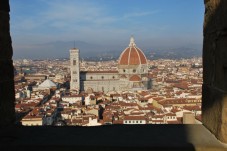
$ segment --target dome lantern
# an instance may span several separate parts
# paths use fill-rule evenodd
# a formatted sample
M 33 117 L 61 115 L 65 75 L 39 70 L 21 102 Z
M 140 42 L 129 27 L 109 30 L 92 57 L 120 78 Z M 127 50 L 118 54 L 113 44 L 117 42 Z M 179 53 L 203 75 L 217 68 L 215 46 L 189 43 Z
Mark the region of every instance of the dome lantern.
M 135 41 L 133 36 L 131 36 L 130 40 L 129 47 L 136 47 Z

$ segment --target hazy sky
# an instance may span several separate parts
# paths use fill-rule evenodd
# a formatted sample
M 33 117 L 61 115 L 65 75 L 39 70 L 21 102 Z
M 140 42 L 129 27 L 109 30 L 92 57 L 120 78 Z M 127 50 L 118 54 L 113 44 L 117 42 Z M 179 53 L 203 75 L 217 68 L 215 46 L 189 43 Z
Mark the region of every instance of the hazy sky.
M 95 45 L 101 45 L 108 50 L 108 46 L 110 47 L 127 46 L 131 35 L 134 35 L 136 42 L 139 47 L 154 48 L 160 48 L 177 47 L 202 44 L 202 37 L 203 17 L 204 11 L 203 0 L 10 0 L 11 10 L 11 32 L 13 43 L 15 57 L 24 53 L 29 53 L 32 57 L 33 52 L 37 50 L 37 45 L 61 41 L 61 42 L 80 41 Z M 34 53 L 37 55 L 42 56 L 42 51 Z M 61 51 L 56 48 L 52 47 L 57 51 Z

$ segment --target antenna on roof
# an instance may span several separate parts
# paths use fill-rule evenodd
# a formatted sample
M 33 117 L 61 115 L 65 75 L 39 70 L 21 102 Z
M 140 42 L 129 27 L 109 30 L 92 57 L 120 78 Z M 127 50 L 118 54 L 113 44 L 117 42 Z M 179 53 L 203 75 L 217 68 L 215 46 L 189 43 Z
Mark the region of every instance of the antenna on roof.
M 75 39 L 74 41 L 74 50 L 75 48 Z

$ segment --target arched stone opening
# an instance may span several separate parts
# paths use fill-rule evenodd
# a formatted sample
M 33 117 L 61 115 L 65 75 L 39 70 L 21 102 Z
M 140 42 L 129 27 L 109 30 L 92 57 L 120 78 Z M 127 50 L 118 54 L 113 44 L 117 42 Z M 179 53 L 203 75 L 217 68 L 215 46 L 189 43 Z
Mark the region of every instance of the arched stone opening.
M 220 140 L 227 143 L 227 137 L 226 133 L 227 129 L 227 58 L 227 18 L 227 0 L 204 0 L 206 8 L 205 14 L 204 29 L 203 62 L 204 71 L 203 98 L 202 108 L 203 110 L 203 124 Z M 13 125 L 15 121 L 14 100 L 15 102 L 13 71 L 12 54 L 13 54 L 11 42 L 9 19 L 10 21 L 9 12 L 9 0 L 2 0 L 0 7 L 0 126 L 6 126 Z

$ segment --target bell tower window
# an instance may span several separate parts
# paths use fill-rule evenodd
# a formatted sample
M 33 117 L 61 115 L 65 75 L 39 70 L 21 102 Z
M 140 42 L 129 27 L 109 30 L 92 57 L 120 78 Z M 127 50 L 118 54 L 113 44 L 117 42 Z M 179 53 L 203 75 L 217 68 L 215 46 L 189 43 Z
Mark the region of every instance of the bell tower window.
M 73 60 L 73 65 L 76 65 L 76 60 Z

